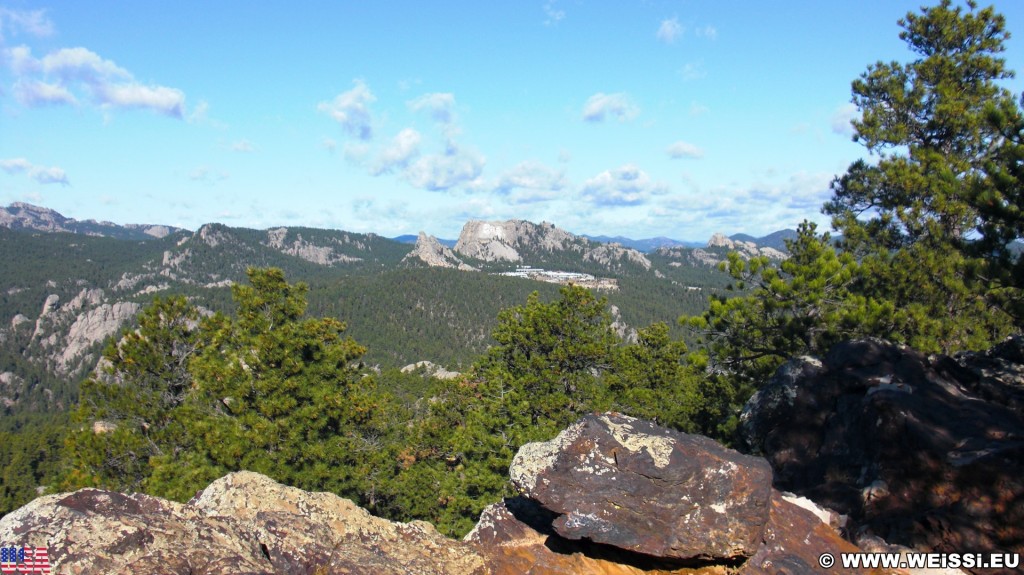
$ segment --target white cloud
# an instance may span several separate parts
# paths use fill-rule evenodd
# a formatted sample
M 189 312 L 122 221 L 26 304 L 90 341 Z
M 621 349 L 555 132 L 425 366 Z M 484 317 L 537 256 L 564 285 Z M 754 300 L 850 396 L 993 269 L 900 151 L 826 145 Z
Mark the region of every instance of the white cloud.
M 326 113 L 340 124 L 346 131 L 362 140 L 370 140 L 373 135 L 372 116 L 368 106 L 377 99 L 362 80 L 355 80 L 353 88 L 338 95 L 330 102 L 320 102 L 316 108 L 320 111 Z
M 4 56 L 10 67 L 15 74 L 19 76 L 38 71 L 41 67 L 41 63 L 31 55 L 31 49 L 26 46 L 23 45 L 4 50 Z
M 565 18 L 566 14 L 564 10 L 558 9 L 555 7 L 556 3 L 554 0 L 549 0 L 543 4 L 543 8 L 545 15 L 544 25 L 548 26 L 555 25 Z
M 65 171 L 58 167 L 48 167 L 36 166 L 24 158 L 13 158 L 9 159 L 0 160 L 0 168 L 12 175 L 25 173 L 31 178 L 42 184 L 60 184 L 65 186 L 70 185 Z
M 250 141 L 246 139 L 242 139 L 233 143 L 230 148 L 233 151 L 244 153 L 251 153 L 255 151 L 255 147 Z
M 567 187 L 568 182 L 563 171 L 553 169 L 538 162 L 530 161 L 524 161 L 501 175 L 493 191 L 506 195 L 512 195 L 512 200 L 518 203 L 527 203 L 552 199 L 557 197 L 557 193 Z
M 684 195 L 672 194 L 656 199 L 651 206 L 651 216 L 692 230 L 688 239 L 699 239 L 715 232 L 731 233 L 742 232 L 760 235 L 786 228 L 795 228 L 799 222 L 808 219 L 816 221 L 826 230 L 828 226 L 827 218 L 821 215 L 820 208 L 830 196 L 829 185 L 834 175 L 826 173 L 796 172 L 786 176 L 765 174 L 764 180 L 718 187 L 708 190 L 694 189 Z
M 857 107 L 852 103 L 848 103 L 839 107 L 834 113 L 831 120 L 831 128 L 834 133 L 847 136 L 853 136 L 854 132 L 854 128 L 851 122 L 856 119 L 860 119 Z
M 54 29 L 53 24 L 46 15 L 46 10 L 21 11 L 0 7 L 0 40 L 4 39 L 7 32 L 16 34 L 23 31 L 33 36 L 40 37 L 52 36 Z
M 184 117 L 185 96 L 183 92 L 176 89 L 160 86 L 146 86 L 136 83 L 128 84 L 113 84 L 100 87 L 93 93 L 103 106 L 121 109 L 131 109 L 135 108 L 150 109 L 171 117 L 180 119 Z
M 207 119 L 210 106 L 208 102 L 200 100 L 189 115 L 187 121 L 190 123 L 204 123 Z
M 680 37 L 681 37 L 684 31 L 677 18 L 673 17 L 674 18 L 662 20 L 656 34 L 656 38 L 662 42 L 670 44 L 675 42 Z
M 680 70 L 680 74 L 684 81 L 689 81 L 701 79 L 707 75 L 703 63 L 699 61 L 697 62 L 691 62 L 684 65 Z
M 669 156 L 675 159 L 686 158 L 697 159 L 703 157 L 704 151 L 693 144 L 682 141 L 677 141 L 670 145 L 666 151 Z
M 189 172 L 188 176 L 190 180 L 198 182 L 215 183 L 227 179 L 229 176 L 225 171 L 216 171 L 206 166 L 201 166 Z
M 439 123 L 446 124 L 453 122 L 454 118 L 453 110 L 455 103 L 454 95 L 450 93 L 428 93 L 406 103 L 414 112 L 425 111 L 429 112 L 432 118 Z
M 649 175 L 634 165 L 628 164 L 614 170 L 607 170 L 584 182 L 581 191 L 581 196 L 586 200 L 594 204 L 604 206 L 629 206 L 645 203 L 653 195 L 663 194 L 668 191 L 668 186 L 663 183 L 653 181 Z
M 14 87 L 14 93 L 17 100 L 25 106 L 36 107 L 44 105 L 61 104 L 76 105 L 78 102 L 74 95 L 64 86 L 57 84 L 51 84 L 35 80 L 21 81 L 17 82 Z
M 390 143 L 380 153 L 370 171 L 371 175 L 378 175 L 386 173 L 391 173 L 397 169 L 405 168 L 413 158 L 419 155 L 419 149 L 422 137 L 419 132 L 411 128 L 406 128 L 397 134 Z
M 148 109 L 179 119 L 184 118 L 185 96 L 181 90 L 157 85 L 146 86 L 137 82 L 127 70 L 89 50 L 81 47 L 60 49 L 39 59 L 33 57 L 29 48 L 20 46 L 5 51 L 6 57 L 16 75 L 15 94 L 21 104 L 32 107 L 57 104 L 77 105 L 79 101 L 72 88 L 82 89 L 91 95 L 93 102 L 105 108 L 126 109 Z
M 583 114 L 583 119 L 592 122 L 603 122 L 607 116 L 614 116 L 620 121 L 632 120 L 639 112 L 639 108 L 631 102 L 627 95 L 623 93 L 615 93 L 611 94 L 597 93 L 590 97 L 584 105 Z
M 412 185 L 419 188 L 432 191 L 444 191 L 452 188 L 477 184 L 485 162 L 484 158 L 473 152 L 467 152 L 456 149 L 450 149 L 444 154 L 435 154 L 422 156 L 408 166 L 402 176 Z
M 710 108 L 698 102 L 695 101 L 690 104 L 689 114 L 695 117 L 702 116 L 710 111 Z
M 49 75 L 57 75 L 66 81 L 75 80 L 82 81 L 90 84 L 117 79 L 131 79 L 131 74 L 111 61 L 104 59 L 97 54 L 85 48 L 78 47 L 67 49 L 61 49 L 42 58 L 41 65 L 43 72 Z
M 327 137 L 324 137 L 321 142 L 322 147 L 324 147 L 329 153 L 333 154 L 336 150 L 337 146 L 337 142 L 331 138 Z

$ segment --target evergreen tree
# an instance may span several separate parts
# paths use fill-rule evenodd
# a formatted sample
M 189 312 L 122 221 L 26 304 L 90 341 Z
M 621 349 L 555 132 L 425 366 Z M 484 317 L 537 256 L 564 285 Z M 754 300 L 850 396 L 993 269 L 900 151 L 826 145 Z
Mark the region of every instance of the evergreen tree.
M 1020 198 L 1004 186 L 1016 186 L 1001 167 L 1015 165 L 1007 138 L 1020 114 L 1012 95 L 996 83 L 1013 75 L 1000 55 L 1009 36 L 1003 18 L 991 8 L 980 10 L 970 1 L 967 12 L 945 0 L 939 6 L 908 14 L 900 23 L 904 30 L 899 35 L 919 58 L 907 64 L 876 62 L 853 85 L 853 100 L 862 116 L 853 122 L 858 140 L 878 161 L 857 161 L 832 185 L 833 197 L 823 210 L 833 217 L 833 226 L 843 234 L 844 248 L 855 254 L 869 272 L 857 290 L 867 296 L 891 301 L 897 309 L 906 309 L 899 332 L 907 342 L 924 350 L 948 351 L 986 346 L 1009 331 L 1011 320 L 995 298 L 988 276 L 993 275 L 991 253 L 1004 249 L 1019 233 L 994 234 L 994 215 Z M 985 246 L 989 253 L 979 253 L 978 246 Z
M 154 479 L 149 488 L 182 498 L 204 486 L 203 481 L 230 471 L 244 469 L 263 473 L 279 481 L 308 490 L 327 490 L 360 500 L 374 491 L 369 481 L 383 451 L 389 398 L 378 392 L 372 378 L 362 378 L 358 361 L 365 349 L 343 334 L 345 325 L 332 318 L 304 318 L 306 286 L 288 284 L 281 269 L 249 269 L 250 286 L 234 285 L 233 295 L 238 308 L 236 318 L 218 315 L 203 323 L 201 352 L 189 365 L 196 384 L 196 404 L 187 428 L 193 440 L 191 452 L 180 458 L 160 457 L 154 461 Z
M 119 342 L 107 345 L 99 374 L 84 381 L 80 389 L 80 401 L 73 420 L 78 429 L 68 435 L 66 450 L 69 468 L 63 480 L 64 488 L 93 486 L 125 491 L 140 491 L 151 474 L 150 458 L 158 456 L 176 457 L 188 444 L 179 410 L 193 389 L 189 364 L 199 346 L 197 335 L 198 311 L 181 296 L 164 299 L 158 298 L 138 315 L 138 328 L 126 331 Z

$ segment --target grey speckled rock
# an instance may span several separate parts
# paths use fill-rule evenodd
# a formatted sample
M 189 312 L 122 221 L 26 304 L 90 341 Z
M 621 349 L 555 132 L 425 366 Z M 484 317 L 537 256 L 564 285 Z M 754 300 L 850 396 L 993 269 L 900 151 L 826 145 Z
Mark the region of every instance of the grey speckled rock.
M 374 517 L 351 502 L 328 493 L 311 493 L 282 485 L 254 472 L 237 472 L 217 480 L 187 505 L 139 494 L 126 495 L 91 489 L 40 498 L 0 520 L 0 539 L 5 545 L 47 547 L 54 574 L 208 575 L 365 574 L 481 575 L 487 572 L 483 559 L 471 545 L 442 537 L 431 525 L 420 522 L 401 524 Z

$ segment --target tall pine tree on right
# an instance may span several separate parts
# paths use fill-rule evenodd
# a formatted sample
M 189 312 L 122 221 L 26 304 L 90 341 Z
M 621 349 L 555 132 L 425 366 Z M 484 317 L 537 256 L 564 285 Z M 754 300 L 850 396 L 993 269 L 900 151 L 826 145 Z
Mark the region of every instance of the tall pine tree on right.
M 734 417 L 744 402 L 788 358 L 802 354 L 822 355 L 839 340 L 870 336 L 886 338 L 929 353 L 984 349 L 1020 329 L 1024 316 L 1024 264 L 1020 255 L 1020 238 L 1024 237 L 1024 115 L 1017 97 L 1001 84 L 1014 76 L 1002 57 L 1009 35 L 1004 18 L 991 8 L 980 9 L 973 1 L 961 7 L 946 1 L 900 19 L 901 37 L 915 56 L 910 62 L 874 63 L 852 85 L 852 100 L 860 113 L 852 123 L 855 141 L 864 145 L 868 154 L 833 181 L 823 212 L 831 217 L 836 239 L 806 221 L 788 246 L 791 257 L 777 267 L 762 258 L 745 261 L 733 253 L 724 265 L 744 295 L 730 298 L 716 297 L 702 316 L 679 318 L 696 331 L 708 364 L 708 377 L 732 392 Z M 720 431 L 728 437 L 736 417 Z
M 949 352 L 986 347 L 1014 330 L 1021 316 L 1021 279 L 1013 243 L 1021 236 L 1020 191 L 1022 116 L 1015 96 L 999 82 L 1014 77 L 1001 56 L 1009 37 L 1004 18 L 991 8 L 979 9 L 974 2 L 955 7 L 946 1 L 900 19 L 901 37 L 917 58 L 906 64 L 877 62 L 852 83 L 853 101 L 861 115 L 853 121 L 854 140 L 866 146 L 870 159 L 856 161 L 831 185 L 833 196 L 823 209 L 842 238 L 841 247 L 861 262 L 861 273 L 852 289 L 865 297 L 892 302 L 894 335 L 920 350 Z

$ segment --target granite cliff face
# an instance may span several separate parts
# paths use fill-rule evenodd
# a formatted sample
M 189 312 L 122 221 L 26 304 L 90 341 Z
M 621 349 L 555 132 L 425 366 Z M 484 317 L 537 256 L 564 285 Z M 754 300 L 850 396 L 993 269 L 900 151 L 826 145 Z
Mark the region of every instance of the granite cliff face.
M 543 259 L 544 255 L 564 252 L 573 253 L 583 260 L 598 264 L 608 269 L 614 269 L 625 264 L 649 270 L 652 264 L 646 256 L 636 250 L 624 247 L 619 244 L 604 244 L 590 241 L 586 238 L 569 233 L 547 222 L 536 224 L 522 220 L 513 220 L 494 222 L 471 220 L 464 225 L 454 249 L 457 254 L 488 262 L 536 263 L 532 260 Z
M 418 236 L 413 250 L 403 258 L 403 262 L 415 261 L 417 260 L 431 267 L 453 268 L 465 271 L 478 271 L 473 267 L 467 264 L 457 257 L 451 249 L 440 243 L 437 238 L 421 231 Z
M 294 256 L 304 260 L 321 265 L 330 266 L 341 263 L 350 263 L 362 261 L 362 258 L 340 253 L 336 248 L 349 244 L 353 244 L 359 249 L 365 249 L 366 245 L 344 233 L 339 238 L 332 238 L 323 244 L 315 243 L 304 238 L 301 232 L 290 231 L 288 228 L 282 227 L 267 230 L 267 240 L 264 244 L 285 254 Z
M 0 540 L 15 546 L 47 547 L 53 573 L 131 573 L 135 575 L 373 574 L 558 575 L 601 573 L 606 575 L 673 574 L 802 574 L 814 571 L 818 554 L 858 551 L 818 517 L 828 513 L 808 511 L 771 488 L 771 473 L 765 461 L 736 453 L 707 439 L 669 431 L 652 424 L 616 414 L 588 416 L 549 442 L 523 446 L 509 473 L 525 495 L 489 506 L 472 532 L 462 542 L 443 537 L 427 522 L 395 523 L 371 516 L 349 501 L 328 493 L 310 493 L 287 487 L 253 472 L 235 472 L 214 482 L 185 505 L 140 494 L 127 495 L 92 489 L 43 497 L 0 519 Z M 849 573 L 838 566 L 832 573 Z

